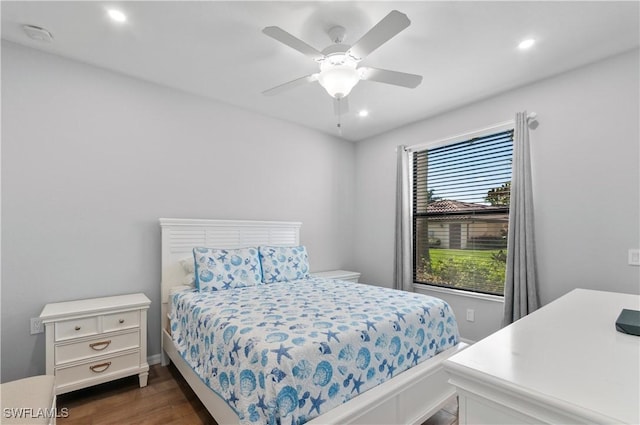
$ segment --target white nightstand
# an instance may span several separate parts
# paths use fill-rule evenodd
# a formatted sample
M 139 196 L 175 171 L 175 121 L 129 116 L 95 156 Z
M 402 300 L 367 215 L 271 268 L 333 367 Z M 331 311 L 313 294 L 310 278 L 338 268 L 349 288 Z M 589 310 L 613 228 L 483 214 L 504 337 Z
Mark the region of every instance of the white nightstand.
M 149 367 L 147 361 L 147 311 L 151 301 L 143 294 L 134 294 L 47 304 L 42 311 L 40 317 L 45 326 L 46 336 L 46 373 L 56 376 L 55 382 L 56 394 L 61 394 L 127 376 L 139 374 L 140 387 L 146 387 Z
M 317 277 L 331 279 L 336 279 L 355 282 L 358 282 L 361 273 L 357 272 L 348 271 L 342 270 L 331 270 L 333 271 L 314 272 L 310 274 L 314 277 Z

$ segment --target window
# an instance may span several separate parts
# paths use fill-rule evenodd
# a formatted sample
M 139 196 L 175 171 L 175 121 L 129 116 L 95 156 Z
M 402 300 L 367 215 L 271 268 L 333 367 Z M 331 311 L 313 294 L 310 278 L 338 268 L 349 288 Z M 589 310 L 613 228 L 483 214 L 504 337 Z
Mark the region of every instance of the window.
M 506 262 L 513 138 L 513 129 L 502 132 L 413 153 L 413 225 L 414 249 L 413 276 L 415 282 L 497 295 L 503 295 Z

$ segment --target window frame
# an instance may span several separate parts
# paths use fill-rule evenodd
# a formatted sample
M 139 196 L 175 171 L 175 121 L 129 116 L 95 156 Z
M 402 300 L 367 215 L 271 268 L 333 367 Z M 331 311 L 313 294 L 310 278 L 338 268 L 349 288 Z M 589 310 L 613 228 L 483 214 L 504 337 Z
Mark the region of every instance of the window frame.
M 412 235 L 412 273 L 414 289 L 422 291 L 431 291 L 457 294 L 492 301 L 504 301 L 504 292 L 501 294 L 480 291 L 470 288 L 456 287 L 434 283 L 417 281 L 416 276 L 417 272 L 416 261 L 417 254 L 416 247 L 417 241 L 415 204 L 414 186 L 416 169 L 415 168 L 415 155 L 420 152 L 469 141 L 476 138 L 483 138 L 511 130 L 511 139 L 513 143 L 514 131 L 514 121 L 509 121 L 497 125 L 451 137 L 438 140 L 419 145 L 413 146 L 407 149 L 411 153 L 410 160 L 411 167 L 410 192 L 412 195 L 410 198 L 410 204 Z M 503 212 L 509 213 L 510 206 L 502 208 Z M 491 213 L 496 213 L 499 209 L 493 209 Z M 427 213 L 421 213 L 420 216 L 425 217 Z M 427 233 L 430 232 L 427 226 Z

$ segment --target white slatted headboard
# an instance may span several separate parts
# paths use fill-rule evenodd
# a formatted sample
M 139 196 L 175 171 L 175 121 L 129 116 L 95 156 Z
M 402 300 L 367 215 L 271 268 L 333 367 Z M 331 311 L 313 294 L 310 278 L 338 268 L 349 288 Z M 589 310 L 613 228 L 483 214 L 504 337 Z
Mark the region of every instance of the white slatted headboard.
M 259 221 L 188 219 L 160 218 L 161 234 L 161 272 L 162 316 L 165 324 L 166 310 L 166 305 L 171 287 L 179 285 L 185 274 L 178 261 L 191 255 L 193 247 L 234 248 L 264 245 L 298 245 L 301 222 Z

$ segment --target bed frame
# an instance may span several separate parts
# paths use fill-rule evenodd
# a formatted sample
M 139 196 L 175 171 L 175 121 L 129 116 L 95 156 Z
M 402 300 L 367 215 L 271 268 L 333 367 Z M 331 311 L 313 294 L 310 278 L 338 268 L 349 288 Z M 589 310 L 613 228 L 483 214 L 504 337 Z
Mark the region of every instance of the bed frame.
M 240 420 L 227 403 L 208 388 L 179 354 L 169 333 L 168 302 L 169 290 L 185 277 L 178 260 L 190 255 L 194 246 L 201 246 L 230 248 L 263 245 L 299 245 L 301 222 L 172 219 L 160 219 L 162 233 L 161 282 L 162 304 L 162 365 L 166 366 L 171 360 L 219 425 L 238 424 Z M 443 361 L 466 347 L 462 342 L 454 347 L 431 358 L 318 417 L 307 423 L 312 425 L 323 424 L 420 424 L 444 406 L 455 393 L 455 388 L 448 383 L 448 377 L 443 367 Z

